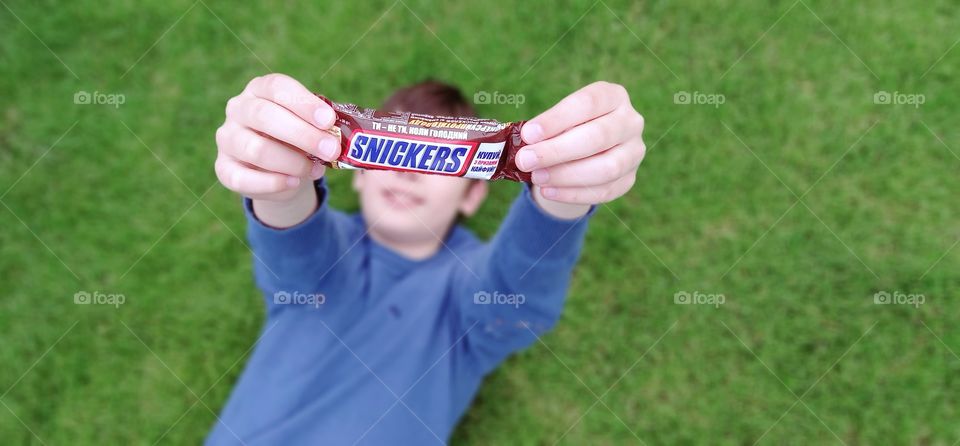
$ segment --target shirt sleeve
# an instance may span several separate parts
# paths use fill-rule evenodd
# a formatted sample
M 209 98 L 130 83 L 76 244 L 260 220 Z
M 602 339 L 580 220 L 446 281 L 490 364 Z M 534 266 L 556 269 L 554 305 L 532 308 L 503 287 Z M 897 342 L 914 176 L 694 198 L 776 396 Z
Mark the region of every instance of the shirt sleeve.
M 323 281 L 335 279 L 342 276 L 332 271 L 346 251 L 346 241 L 357 224 L 346 215 L 329 207 L 327 197 L 328 191 L 325 178 L 313 182 L 318 198 L 318 207 L 306 220 L 292 227 L 280 229 L 265 225 L 254 215 L 251 199 L 244 198 L 244 210 L 248 224 L 247 233 L 253 257 L 254 280 L 263 292 L 269 313 L 278 310 L 277 303 L 290 303 L 283 300 L 298 293 L 309 294 L 320 288 Z
M 493 239 L 476 254 L 466 261 L 467 268 L 462 268 L 454 287 L 454 307 L 459 309 L 460 324 L 466 333 L 463 341 L 470 357 L 485 375 L 510 354 L 530 345 L 555 325 L 561 314 L 573 269 L 580 253 L 590 217 L 596 212 L 594 205 L 585 216 L 570 220 L 557 218 L 545 212 L 534 201 L 528 186 L 525 184 Z

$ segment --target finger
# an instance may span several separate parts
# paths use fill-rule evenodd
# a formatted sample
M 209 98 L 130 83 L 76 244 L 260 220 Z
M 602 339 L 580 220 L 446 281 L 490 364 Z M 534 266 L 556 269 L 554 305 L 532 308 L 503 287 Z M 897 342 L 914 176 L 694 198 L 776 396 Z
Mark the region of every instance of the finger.
M 333 125 L 336 116 L 333 108 L 310 91 L 298 81 L 286 75 L 280 74 L 270 74 L 255 78 L 247 85 L 245 92 L 278 104 L 294 113 L 303 120 L 321 129 L 328 129 Z
M 538 169 L 531 174 L 532 183 L 542 186 L 571 187 L 596 186 L 605 184 L 636 171 L 644 156 L 645 148 L 642 142 L 631 143 L 616 146 L 608 150 L 590 157 L 564 163 L 545 169 Z
M 540 189 L 544 198 L 555 201 L 577 204 L 596 204 L 608 202 L 620 197 L 632 188 L 636 178 L 635 173 L 619 178 L 612 182 L 603 185 L 579 187 L 544 187 Z
M 267 194 L 285 191 L 300 186 L 300 178 L 277 173 L 260 171 L 246 166 L 230 156 L 221 154 L 215 162 L 215 170 L 219 180 L 229 189 L 244 195 Z
M 516 161 L 519 168 L 524 171 L 531 171 L 535 169 L 544 168 L 570 161 L 587 157 L 603 151 L 622 142 L 632 136 L 639 135 L 639 130 L 631 119 L 630 111 L 624 110 L 606 115 L 575 127 L 555 137 L 522 148 L 517 155 Z
M 280 173 L 292 176 L 305 177 L 310 175 L 315 164 L 300 151 L 293 149 L 275 140 L 261 135 L 238 124 L 227 123 L 223 128 L 227 129 L 224 137 L 225 143 L 220 145 L 222 151 L 234 158 L 265 171 Z
M 332 161 L 339 155 L 340 147 L 339 141 L 331 135 L 314 127 L 301 119 L 297 115 L 275 103 L 257 97 L 241 95 L 233 98 L 227 103 L 227 115 L 228 119 L 291 145 L 327 161 Z
M 609 113 L 624 103 L 629 103 L 629 97 L 623 86 L 602 81 L 593 83 L 569 95 L 549 109 L 525 123 L 521 131 L 521 135 L 524 141 L 531 144 L 554 137 L 567 129 Z

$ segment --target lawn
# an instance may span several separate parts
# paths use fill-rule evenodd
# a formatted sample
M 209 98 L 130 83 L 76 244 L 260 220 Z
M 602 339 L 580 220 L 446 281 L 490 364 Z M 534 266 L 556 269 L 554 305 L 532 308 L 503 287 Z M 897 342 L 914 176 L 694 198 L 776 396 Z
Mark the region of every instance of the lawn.
M 215 183 L 213 131 L 222 123 L 224 103 L 256 75 L 283 71 L 332 98 L 373 106 L 398 87 L 429 77 L 459 84 L 469 96 L 482 91 L 524 96 L 522 105 L 479 105 L 481 114 L 507 121 L 532 117 L 579 87 L 600 78 L 625 85 L 645 118 L 648 152 L 633 192 L 596 212 L 560 325 L 534 347 L 514 357 L 489 377 L 452 439 L 452 444 L 894 444 L 951 445 L 960 440 L 960 205 L 960 132 L 957 127 L 960 83 L 960 11 L 954 1 L 604 1 L 426 2 L 422 1 L 241 3 L 209 0 L 70 2 L 4 0 L 0 13 L 0 362 L 0 440 L 3 444 L 195 444 L 203 440 L 230 392 L 264 319 L 237 197 Z M 516 184 L 495 183 L 492 196 L 468 225 L 483 237 L 492 235 L 517 190 Z M 336 207 L 357 209 L 347 175 L 336 171 L 329 175 Z M 118 305 L 76 305 L 77 292 L 124 298 Z M 686 297 L 702 304 L 676 304 Z

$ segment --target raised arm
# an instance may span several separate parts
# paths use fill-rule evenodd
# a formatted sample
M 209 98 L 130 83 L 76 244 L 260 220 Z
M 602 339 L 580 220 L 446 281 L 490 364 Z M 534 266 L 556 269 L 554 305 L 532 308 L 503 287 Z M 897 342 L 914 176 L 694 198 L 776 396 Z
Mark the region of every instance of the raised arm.
M 333 301 L 320 302 L 320 295 L 334 292 L 343 285 L 342 280 L 351 275 L 342 271 L 358 267 L 353 257 L 347 256 L 351 246 L 363 235 L 364 230 L 356 220 L 345 214 L 329 207 L 327 200 L 328 192 L 324 178 L 314 182 L 308 182 L 309 191 L 319 202 L 316 209 L 301 222 L 287 228 L 276 228 L 263 224 L 253 212 L 254 201 L 244 198 L 244 207 L 248 222 L 247 234 L 253 256 L 254 273 L 257 284 L 263 291 L 269 309 L 279 309 L 276 304 L 303 304 L 312 305 L 323 304 L 332 311 L 337 304 Z
M 582 246 L 590 213 L 569 219 L 558 218 L 547 212 L 535 203 L 531 190 L 524 184 L 520 193 L 493 239 L 477 253 L 466 260 L 468 266 L 459 269 L 453 299 L 459 314 L 460 327 L 465 331 L 469 329 L 464 342 L 471 359 L 484 374 L 510 354 L 533 343 L 556 323 L 560 316 L 571 276 Z
M 272 74 L 252 79 L 240 94 L 227 102 L 225 123 L 215 132 L 218 152 L 214 170 L 223 186 L 244 196 L 245 209 L 249 220 L 248 233 L 254 256 L 255 275 L 270 304 L 276 293 L 312 293 L 344 250 L 344 239 L 351 230 L 351 223 L 346 217 L 327 208 L 325 183 L 321 180 L 325 167 L 308 159 L 308 154 L 327 160 L 334 160 L 339 154 L 339 142 L 324 130 L 331 128 L 335 120 L 334 111 L 299 82 L 283 74 Z
M 522 191 L 494 239 L 473 261 L 476 270 L 463 275 L 455 298 L 463 330 L 471 330 L 466 338 L 467 348 L 485 373 L 507 355 L 534 342 L 559 319 L 572 272 L 581 249 L 589 215 L 597 204 L 614 200 L 631 190 L 645 152 L 642 136 L 644 119 L 634 110 L 625 87 L 607 82 L 596 82 L 576 91 L 525 124 L 521 132 L 528 145 L 517 154 L 518 167 L 532 173 L 533 186 Z

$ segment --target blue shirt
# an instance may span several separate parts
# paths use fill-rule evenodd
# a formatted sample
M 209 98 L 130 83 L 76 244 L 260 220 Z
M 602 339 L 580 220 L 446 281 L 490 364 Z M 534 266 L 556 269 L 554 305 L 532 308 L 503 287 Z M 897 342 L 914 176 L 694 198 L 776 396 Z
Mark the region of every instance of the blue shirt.
M 266 295 L 267 320 L 247 365 L 207 439 L 206 445 L 323 445 L 444 444 L 477 391 L 484 376 L 511 354 L 532 344 L 559 320 L 572 271 L 582 246 L 588 218 L 561 220 L 540 210 L 525 185 L 490 243 L 480 242 L 467 228 L 455 225 L 436 254 L 420 261 L 407 258 L 371 240 L 361 214 L 348 215 L 328 207 L 325 181 L 316 182 L 320 205 L 306 221 L 287 229 L 268 228 L 254 217 L 249 200 L 245 204 L 256 282 Z

